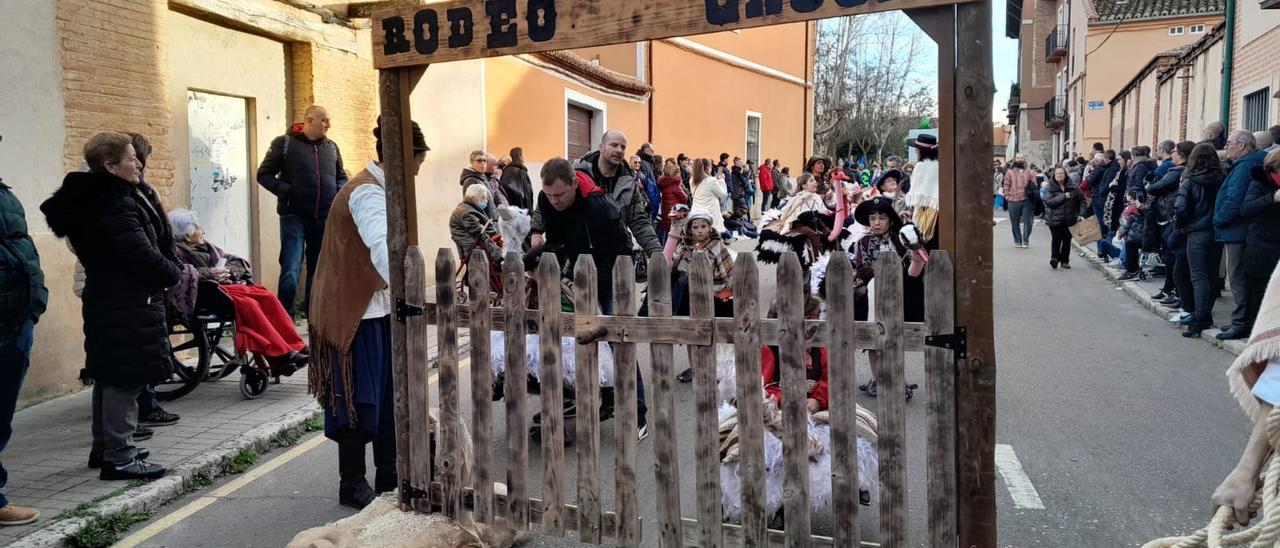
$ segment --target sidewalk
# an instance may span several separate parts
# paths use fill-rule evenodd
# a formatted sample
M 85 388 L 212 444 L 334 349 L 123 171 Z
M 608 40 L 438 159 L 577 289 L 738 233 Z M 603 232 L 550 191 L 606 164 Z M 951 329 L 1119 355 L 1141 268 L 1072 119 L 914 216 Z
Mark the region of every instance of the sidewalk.
M 1084 252 L 1086 263 L 1103 274 L 1107 281 L 1115 285 L 1117 291 L 1123 291 L 1154 314 L 1166 320 L 1176 317 L 1181 312 L 1153 301 L 1152 296 L 1160 292 L 1165 280 L 1163 277 L 1153 277 L 1145 281 L 1128 281 L 1122 282 L 1118 279 L 1124 272 L 1120 269 L 1105 267 L 1098 261 L 1095 246 L 1081 247 L 1073 241 L 1072 246 L 1076 253 Z M 1202 331 L 1201 338 L 1214 346 L 1238 356 L 1245 348 L 1248 339 L 1221 341 L 1214 337 L 1221 331 L 1216 327 L 1229 324 L 1234 305 L 1234 301 L 1228 286 L 1214 304 L 1213 316 L 1215 327 Z M 1170 336 L 1178 336 L 1183 327 L 1169 324 L 1171 331 Z
M 4 494 L 15 504 L 39 508 L 42 517 L 31 525 L 0 528 L 0 545 L 33 546 L 61 546 L 65 538 L 83 528 L 93 518 L 86 510 L 91 506 L 100 516 L 121 512 L 151 511 L 185 493 L 199 475 L 208 480 L 223 474 L 228 464 L 244 449 L 264 453 L 304 431 L 318 425 L 308 423 L 322 415 L 313 397 L 307 394 L 307 372 L 306 368 L 289 377 L 282 377 L 280 384 L 271 384 L 259 398 L 249 401 L 239 393 L 239 373 L 218 381 L 202 382 L 193 392 L 173 402 L 161 403 L 165 410 L 182 416 L 175 425 L 154 427 L 155 437 L 137 444 L 152 451 L 149 460 L 170 469 L 164 478 L 150 482 L 108 481 L 98 480 L 98 470 L 86 467 L 90 448 L 91 389 L 41 403 L 18 411 L 13 422 L 14 435 L 1 457 L 10 475 Z M 429 353 L 433 368 L 436 356 L 435 330 L 431 330 Z M 468 341 L 464 331 L 459 336 L 460 353 L 466 354 Z

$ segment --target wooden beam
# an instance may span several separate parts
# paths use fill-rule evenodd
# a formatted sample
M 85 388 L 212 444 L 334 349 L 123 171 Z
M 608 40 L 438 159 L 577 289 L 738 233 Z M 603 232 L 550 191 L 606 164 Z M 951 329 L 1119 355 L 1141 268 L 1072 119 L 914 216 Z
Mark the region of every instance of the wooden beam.
M 372 8 L 374 67 L 383 68 L 652 40 L 876 12 L 954 4 L 955 0 L 746 0 L 658 0 L 650 2 L 634 2 L 586 0 L 454 0 L 426 5 L 402 4 Z
M 939 154 L 939 190 L 938 247 L 954 255 L 956 248 L 955 212 L 955 157 L 956 152 L 955 125 L 947 122 L 953 119 L 955 103 L 954 92 L 955 30 L 954 6 L 938 6 L 905 12 L 936 42 L 938 49 L 938 110 L 940 123 L 938 128 Z
M 954 195 L 955 232 L 956 326 L 966 328 L 968 336 L 967 358 L 957 361 L 956 389 L 957 431 L 958 522 L 960 546 L 994 547 L 996 543 L 996 516 L 994 450 L 996 422 L 996 368 L 993 332 L 993 301 L 992 282 L 993 254 L 990 194 L 990 162 L 992 146 L 992 101 L 995 91 L 992 72 L 991 2 L 983 2 L 956 6 L 956 58 L 953 89 L 954 111 L 950 120 L 954 128 L 954 171 L 956 191 Z
M 283 4 L 274 0 L 169 0 L 168 5 L 172 10 L 250 33 L 287 42 L 299 42 L 314 43 L 354 54 L 359 50 L 357 31 L 354 26 L 327 22 L 319 14 Z

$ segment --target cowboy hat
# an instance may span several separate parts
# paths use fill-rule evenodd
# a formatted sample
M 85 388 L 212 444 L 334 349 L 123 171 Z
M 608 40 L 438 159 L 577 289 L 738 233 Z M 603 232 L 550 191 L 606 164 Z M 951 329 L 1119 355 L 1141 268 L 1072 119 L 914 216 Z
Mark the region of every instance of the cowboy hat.
M 938 145 L 938 141 L 936 136 L 929 134 L 921 134 L 912 142 L 912 146 L 924 149 L 935 149 Z
M 895 209 L 893 200 L 887 197 L 881 196 L 864 201 L 857 206 L 854 212 L 854 217 L 856 222 L 865 226 L 869 226 L 869 216 L 873 213 L 882 213 L 889 217 L 890 221 L 890 229 L 894 228 L 902 224 L 901 218 Z

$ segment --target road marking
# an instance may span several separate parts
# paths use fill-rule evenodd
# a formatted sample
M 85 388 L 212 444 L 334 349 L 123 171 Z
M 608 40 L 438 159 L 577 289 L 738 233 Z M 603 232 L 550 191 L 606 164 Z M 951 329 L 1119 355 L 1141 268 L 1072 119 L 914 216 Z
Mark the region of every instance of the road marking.
M 1031 509 L 1045 509 L 1044 504 L 1023 468 L 1012 447 L 1005 444 L 997 444 L 995 450 L 995 463 L 1010 493 L 1016 508 Z
M 998 224 L 1007 220 L 1009 220 L 1005 217 L 994 217 L 992 221 L 996 224 Z
M 241 476 L 214 490 L 208 495 L 199 498 L 132 534 L 112 546 L 116 548 L 133 548 L 221 499 L 225 498 L 238 490 L 324 443 L 328 439 L 322 435 L 318 435 L 292 448 L 286 452 L 247 472 Z M 459 360 L 459 370 L 467 368 L 470 363 L 470 357 Z M 434 373 L 429 376 L 428 384 L 436 384 L 439 375 Z

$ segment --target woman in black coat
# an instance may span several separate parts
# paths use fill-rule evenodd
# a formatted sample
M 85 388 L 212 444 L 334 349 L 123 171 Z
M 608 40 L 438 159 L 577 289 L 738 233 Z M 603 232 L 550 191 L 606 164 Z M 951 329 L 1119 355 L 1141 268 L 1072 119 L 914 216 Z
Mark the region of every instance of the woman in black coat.
M 144 385 L 164 379 L 170 372 L 171 362 L 165 307 L 165 290 L 179 281 L 180 269 L 172 260 L 162 227 L 168 226 L 162 211 L 141 191 L 141 168 L 129 136 L 117 133 L 101 133 L 93 137 L 84 147 L 84 158 L 92 171 L 69 173 L 56 193 L 40 207 L 55 235 L 68 238 L 87 274 L 82 299 L 87 371 L 95 381 L 93 399 L 94 455 L 102 454 L 101 479 L 129 479 L 154 478 L 163 475 L 164 468 L 146 461 L 132 443 L 137 419 L 137 396 Z
M 1248 317 L 1256 317 L 1270 277 L 1280 260 L 1280 152 L 1273 151 L 1266 156 L 1262 167 L 1256 167 L 1251 170 L 1251 181 L 1240 210 L 1241 216 L 1248 220 L 1245 250 L 1242 257 L 1244 274 L 1248 279 Z
M 1225 176 L 1216 152 L 1210 145 L 1202 143 L 1194 147 L 1188 159 L 1175 202 L 1175 220 L 1178 229 L 1186 236 L 1187 248 L 1186 253 L 1194 296 L 1194 307 L 1187 308 L 1189 295 L 1180 295 L 1184 308 L 1191 316 L 1179 321 L 1188 327 L 1182 336 L 1192 338 L 1199 337 L 1202 331 L 1213 325 L 1212 319 L 1213 295 L 1222 248 L 1215 241 L 1213 216 L 1217 195 Z
M 1092 213 L 1088 207 L 1078 186 L 1070 180 L 1067 171 L 1064 167 L 1058 167 L 1053 170 L 1052 179 L 1045 183 L 1045 223 L 1049 228 L 1052 236 L 1050 252 L 1050 266 L 1056 270 L 1060 265 L 1066 269 L 1071 269 L 1069 264 L 1071 253 L 1070 245 L 1071 239 L 1070 227 L 1075 225 L 1077 221 Z

